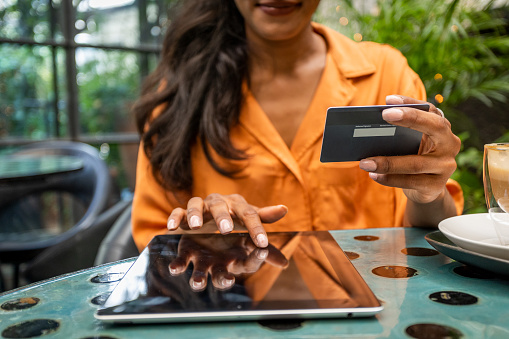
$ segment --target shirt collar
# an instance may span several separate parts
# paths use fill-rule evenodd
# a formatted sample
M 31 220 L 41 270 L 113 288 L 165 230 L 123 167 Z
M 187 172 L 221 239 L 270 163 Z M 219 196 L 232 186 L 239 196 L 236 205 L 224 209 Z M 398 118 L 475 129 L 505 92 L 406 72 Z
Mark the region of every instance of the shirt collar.
M 370 61 L 359 47 L 359 43 L 355 42 L 343 35 L 323 25 L 313 22 L 312 25 L 313 29 L 324 38 L 328 46 L 329 53 L 330 53 L 340 72 L 347 78 L 353 78 L 365 76 L 373 74 L 376 70 L 375 65 Z

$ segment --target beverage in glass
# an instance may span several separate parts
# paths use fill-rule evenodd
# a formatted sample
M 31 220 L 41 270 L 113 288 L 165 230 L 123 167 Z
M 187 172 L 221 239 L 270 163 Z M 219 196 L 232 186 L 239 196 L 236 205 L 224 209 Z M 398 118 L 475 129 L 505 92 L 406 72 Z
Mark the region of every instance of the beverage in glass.
M 490 217 L 492 221 L 499 239 L 502 245 L 509 246 L 509 143 L 494 143 L 484 145 L 483 174 L 484 187 L 486 202 Z

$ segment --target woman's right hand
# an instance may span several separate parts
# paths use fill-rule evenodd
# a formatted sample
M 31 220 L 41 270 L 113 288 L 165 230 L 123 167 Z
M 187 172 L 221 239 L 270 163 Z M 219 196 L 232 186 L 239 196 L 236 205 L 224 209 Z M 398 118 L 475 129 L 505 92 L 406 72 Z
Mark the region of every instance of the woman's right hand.
M 285 216 L 288 210 L 286 206 L 281 205 L 262 207 L 261 208 L 248 204 L 242 196 L 237 194 L 229 195 L 212 194 L 203 199 L 199 197 L 194 197 L 189 200 L 187 205 L 187 209 L 177 208 L 172 211 L 168 219 L 167 226 L 170 231 L 174 231 L 178 229 L 187 230 L 199 230 L 209 221 L 213 220 L 216 228 L 223 234 L 228 234 L 234 230 L 234 224 L 236 230 L 244 228 L 248 231 L 254 243 L 259 247 L 264 248 L 268 246 L 268 241 L 266 233 L 262 223 L 273 223 Z

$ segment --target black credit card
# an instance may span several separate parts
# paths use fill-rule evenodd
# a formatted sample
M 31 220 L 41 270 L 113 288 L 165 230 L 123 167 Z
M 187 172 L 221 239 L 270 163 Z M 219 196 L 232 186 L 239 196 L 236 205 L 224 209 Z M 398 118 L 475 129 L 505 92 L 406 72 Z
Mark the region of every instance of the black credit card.
M 404 127 L 392 125 L 382 119 L 382 111 L 388 108 L 397 107 L 410 107 L 429 112 L 429 104 L 404 104 L 402 105 L 358 106 L 330 107 L 327 111 L 320 158 L 320 162 L 337 162 L 358 161 L 368 157 L 377 156 L 396 156 L 414 154 L 418 152 L 422 136 L 421 132 Z

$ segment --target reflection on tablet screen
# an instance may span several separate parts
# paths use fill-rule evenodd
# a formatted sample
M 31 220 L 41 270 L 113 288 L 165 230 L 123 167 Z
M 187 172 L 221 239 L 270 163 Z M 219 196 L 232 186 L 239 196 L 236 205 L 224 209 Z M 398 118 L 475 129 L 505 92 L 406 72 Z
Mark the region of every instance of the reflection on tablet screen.
M 246 233 L 236 233 L 224 236 L 219 234 L 168 235 L 156 236 L 142 253 L 96 315 L 101 320 L 123 322 L 165 322 L 239 320 L 292 317 L 296 318 L 370 316 L 382 310 L 380 304 L 331 235 L 327 232 L 302 232 L 298 233 L 268 233 L 270 246 L 265 249 L 257 248 Z

